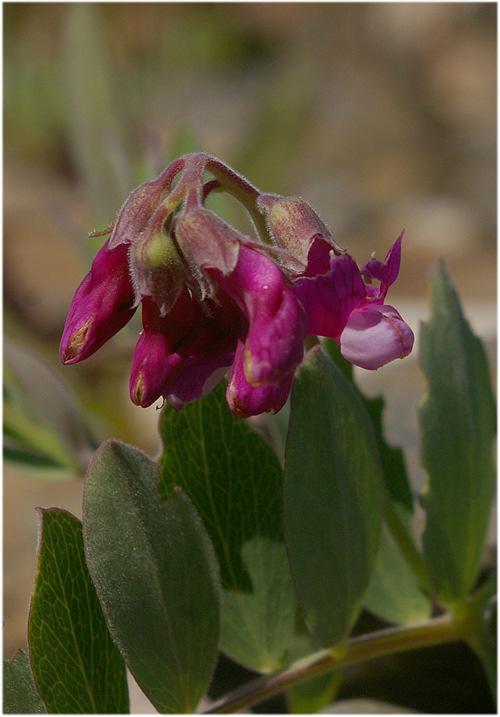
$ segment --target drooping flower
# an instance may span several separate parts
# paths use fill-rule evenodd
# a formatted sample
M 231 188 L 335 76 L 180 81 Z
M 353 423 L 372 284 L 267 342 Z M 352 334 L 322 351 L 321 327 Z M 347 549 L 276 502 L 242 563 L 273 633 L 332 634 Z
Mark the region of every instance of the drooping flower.
M 88 357 L 127 323 L 141 303 L 143 329 L 134 352 L 130 384 L 131 399 L 138 405 L 149 406 L 161 396 L 176 409 L 208 392 L 232 365 L 227 395 L 229 405 L 237 415 L 246 416 L 280 409 L 288 395 L 294 370 L 302 359 L 305 330 L 304 311 L 288 278 L 268 254 L 266 247 L 248 239 L 204 207 L 203 174 L 210 159 L 207 155 L 188 155 L 172 165 L 156 179 L 136 189 L 122 206 L 110 238 L 98 253 L 90 271 L 75 294 L 62 337 L 60 352 L 63 363 L 75 363 Z M 180 170 L 184 174 L 172 190 L 172 182 Z
M 328 337 L 338 342 L 343 356 L 352 363 L 365 369 L 376 369 L 397 358 L 403 358 L 411 352 L 414 340 L 413 332 L 395 308 L 384 303 L 389 288 L 396 280 L 400 270 L 402 234 L 397 238 L 383 262 L 372 259 L 360 270 L 352 257 L 334 242 L 326 227 L 306 202 L 276 195 L 262 195 L 259 199 L 259 207 L 264 214 L 274 241 L 294 254 L 297 264 L 289 263 L 286 268 L 293 277 L 295 292 L 306 312 L 308 334 Z M 373 284 L 374 280 L 379 282 L 378 287 Z
M 230 368 L 227 402 L 237 415 L 248 416 L 280 409 L 288 397 L 296 368 L 302 360 L 306 334 L 326 336 L 338 341 L 343 355 L 351 362 L 366 368 L 377 368 L 397 357 L 407 356 L 413 346 L 413 333 L 393 306 L 385 304 L 386 293 L 399 274 L 402 238 L 397 239 L 383 263 L 372 258 L 361 271 L 346 251 L 335 242 L 328 229 L 310 205 L 297 198 L 262 193 L 220 161 L 203 153 L 187 155 L 171 163 L 157 178 L 133 190 L 120 210 L 110 236 L 95 258 L 90 271 L 74 294 L 59 349 L 63 363 L 75 363 L 89 357 L 129 321 L 140 304 L 143 328 L 134 351 L 130 381 L 130 397 L 135 404 L 146 407 L 161 397 L 177 409 L 209 392 Z M 260 237 L 259 242 L 241 234 L 205 206 L 206 197 L 215 189 L 232 193 L 250 212 Z M 209 182 L 204 179 L 208 171 L 214 176 Z

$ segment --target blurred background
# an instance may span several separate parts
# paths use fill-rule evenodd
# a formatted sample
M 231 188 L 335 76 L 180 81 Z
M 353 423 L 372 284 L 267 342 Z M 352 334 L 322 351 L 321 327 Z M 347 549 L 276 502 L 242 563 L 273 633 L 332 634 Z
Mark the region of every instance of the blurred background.
M 27 457 L 6 466 L 4 488 L 4 633 L 6 658 L 25 643 L 27 613 L 35 563 L 36 529 L 34 506 L 60 505 L 80 515 L 81 482 L 65 461 L 68 446 L 78 443 L 81 453 L 110 434 L 135 443 L 154 456 L 159 447 L 156 410 L 135 408 L 128 399 L 128 366 L 139 328 L 136 322 L 81 366 L 61 368 L 57 358 L 59 338 L 71 297 L 103 240 L 85 238 L 90 230 L 109 226 L 125 197 L 137 184 L 151 178 L 180 153 L 198 149 L 218 155 L 265 191 L 302 196 L 315 206 L 340 243 L 362 264 L 374 250 L 381 259 L 402 228 L 406 228 L 402 272 L 389 297 L 418 335 L 419 320 L 427 318 L 428 278 L 439 257 L 444 257 L 473 327 L 485 342 L 492 368 L 496 357 L 496 5 L 483 3 L 181 4 L 10 4 L 4 5 L 4 269 L 8 415 L 11 437 L 31 434 L 34 455 L 50 442 L 50 430 L 67 431 L 67 444 L 53 448 L 44 470 L 27 468 Z M 341 691 L 340 711 L 377 711 L 371 702 L 344 702 L 354 696 L 394 702 L 411 710 L 481 712 L 491 709 L 483 676 L 466 648 L 446 648 L 386 661 L 350 675 Z M 420 487 L 416 408 L 425 390 L 415 350 L 413 356 L 372 373 L 359 371 L 358 378 L 366 393 L 386 396 L 386 423 L 390 440 L 404 447 L 415 490 Z M 235 666 L 223 663 L 216 674 L 224 684 L 242 677 Z M 219 200 L 218 209 L 237 224 L 241 221 L 232 204 Z M 154 711 L 134 692 L 135 711 Z M 282 711 L 279 701 L 267 711 Z M 410 685 L 399 676 L 411 674 Z

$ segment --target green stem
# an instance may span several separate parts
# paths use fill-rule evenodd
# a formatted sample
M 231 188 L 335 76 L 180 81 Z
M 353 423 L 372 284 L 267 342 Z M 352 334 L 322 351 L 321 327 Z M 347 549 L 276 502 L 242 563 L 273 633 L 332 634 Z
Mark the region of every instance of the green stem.
M 234 713 L 271 697 L 306 679 L 372 659 L 415 649 L 461 640 L 462 638 L 459 627 L 449 614 L 416 626 L 392 628 L 350 639 L 342 652 L 337 648 L 333 650 L 324 650 L 299 661 L 283 672 L 274 675 L 261 677 L 246 684 L 230 693 L 214 703 L 205 713 Z
M 386 492 L 384 498 L 384 517 L 387 527 L 393 538 L 399 547 L 403 556 L 408 564 L 415 574 L 422 588 L 428 595 L 432 595 L 434 590 L 423 558 L 417 549 L 411 536 L 403 522 L 402 522 L 388 493 Z

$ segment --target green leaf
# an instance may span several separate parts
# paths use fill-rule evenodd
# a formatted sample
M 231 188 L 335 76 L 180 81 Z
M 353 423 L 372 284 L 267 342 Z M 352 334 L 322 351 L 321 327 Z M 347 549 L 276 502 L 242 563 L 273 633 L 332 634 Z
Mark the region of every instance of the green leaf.
M 204 399 L 187 406 L 181 413 L 166 408 L 161 419 L 161 432 L 164 446 L 160 477 L 162 495 L 167 496 L 176 484 L 187 492 L 201 516 L 212 539 L 219 561 L 224 592 L 221 649 L 232 658 L 257 671 L 268 672 L 276 669 L 286 662 L 286 652 L 294 632 L 296 601 L 284 547 L 282 529 L 282 472 L 276 456 L 262 437 L 229 411 L 225 402 L 225 386 L 221 385 Z
M 95 442 L 88 427 L 83 420 L 75 400 L 65 385 L 43 361 L 12 341 L 6 340 L 4 348 L 5 360 L 4 383 L 4 432 L 7 437 L 5 455 L 6 459 L 30 469 L 42 471 L 42 475 L 58 477 L 83 474 L 89 457 L 95 448 Z
M 296 613 L 296 605 L 290 571 L 283 545 L 260 536 L 256 536 L 243 544 L 241 551 L 242 559 L 252 584 L 252 589 L 248 592 L 241 590 L 224 590 L 223 617 L 221 643 L 222 649 L 235 660 L 262 672 L 272 672 L 287 662 L 289 644 L 295 627 Z
M 117 441 L 108 441 L 100 447 L 89 469 L 84 498 L 84 537 L 89 568 L 114 639 L 141 689 L 160 712 L 193 712 L 208 686 L 216 659 L 219 633 L 219 594 L 217 568 L 209 540 L 201 522 L 187 497 L 179 489 L 173 492 L 166 503 L 162 502 L 158 491 L 157 464 L 140 451 Z
M 422 326 L 420 351 L 422 367 L 428 382 L 427 396 L 419 415 L 422 434 L 422 462 L 428 473 L 428 481 L 422 500 L 428 517 L 424 537 L 424 554 L 438 597 L 447 605 L 459 600 L 473 588 L 478 576 L 495 484 L 493 457 L 493 442 L 495 431 L 495 407 L 485 352 L 480 340 L 473 334 L 462 312 L 458 297 L 442 263 L 432 277 L 431 320 Z
M 324 338 L 323 343 L 328 352 L 344 375 L 351 381 L 353 386 L 364 403 L 371 420 L 381 460 L 385 485 L 393 501 L 403 506 L 409 511 L 413 512 L 413 499 L 402 450 L 387 443 L 384 436 L 383 417 L 385 401 L 382 396 L 371 398 L 365 397 L 354 382 L 353 367 L 341 354 L 339 345 L 335 341 Z
M 64 510 L 52 508 L 45 510 L 39 509 L 41 516 L 38 569 L 29 617 L 28 632 L 30 659 L 36 685 L 49 713 L 114 713 L 128 712 L 128 694 L 124 662 L 112 642 L 93 586 L 85 563 L 81 524 L 79 520 Z
M 365 607 L 375 615 L 390 623 L 399 624 L 413 624 L 423 621 L 429 617 L 431 612 L 431 606 L 429 601 L 421 591 L 418 580 L 401 553 L 397 544 L 385 524 L 382 530 L 379 549 L 365 601 Z M 404 517 L 409 522 L 409 514 Z
M 412 624 L 429 617 L 431 608 L 429 601 L 421 591 L 418 578 L 384 521 L 377 557 L 365 601 L 365 607 L 375 615 L 390 623 L 399 624 Z M 326 339 L 324 344 L 337 366 L 351 382 L 355 390 L 363 402 L 371 421 L 383 470 L 383 478 L 387 492 L 386 501 L 392 501 L 394 511 L 398 514 L 411 541 L 410 521 L 413 510 L 413 499 L 402 450 L 389 445 L 385 440 L 383 422 L 384 398 L 380 396 L 369 398 L 363 395 L 354 381 L 353 366 L 344 359 L 336 342 Z
M 46 708 L 37 691 L 34 682 L 28 658 L 26 652 L 19 650 L 11 660 L 4 660 L 3 673 L 3 709 L 6 714 L 43 714 L 47 712 Z
M 306 623 L 319 646 L 330 646 L 345 639 L 362 605 L 376 557 L 381 521 L 381 468 L 371 423 L 357 392 L 328 355 L 318 346 L 310 350 L 296 377 L 292 395 L 290 424 L 285 457 L 285 531 L 292 574 L 304 609 Z
M 383 470 L 384 483 L 393 502 L 403 507 L 408 511 L 413 512 L 413 499 L 403 453 L 399 447 L 394 447 L 388 444 L 385 439 L 382 419 L 385 401 L 382 396 L 371 398 L 365 397 L 360 393 L 372 422 Z

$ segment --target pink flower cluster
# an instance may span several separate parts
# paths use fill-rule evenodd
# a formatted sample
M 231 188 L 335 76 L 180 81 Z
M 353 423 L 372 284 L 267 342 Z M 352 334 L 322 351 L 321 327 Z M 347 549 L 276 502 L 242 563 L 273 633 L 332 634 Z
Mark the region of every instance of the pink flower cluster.
M 141 303 L 143 328 L 134 351 L 130 381 L 130 399 L 145 408 L 161 397 L 177 409 L 209 392 L 230 369 L 226 398 L 232 411 L 243 417 L 281 410 L 290 392 L 295 370 L 302 360 L 307 335 L 327 336 L 339 342 L 343 357 L 361 367 L 375 369 L 396 358 L 404 358 L 412 349 L 414 334 L 395 309 L 384 302 L 388 289 L 398 276 L 401 256 L 401 236 L 392 246 L 384 262 L 373 259 L 360 271 L 352 258 L 332 239 L 331 234 L 311 207 L 303 200 L 262 193 L 218 160 L 205 154 L 190 154 L 172 163 L 158 178 L 135 189 L 122 206 L 110 236 L 95 257 L 90 271 L 75 292 L 59 346 L 62 363 L 77 363 L 93 354 L 128 322 Z M 245 237 L 204 206 L 207 195 L 214 190 L 231 192 L 246 205 L 260 229 L 261 241 Z M 204 182 L 204 173 L 210 172 L 215 178 Z

